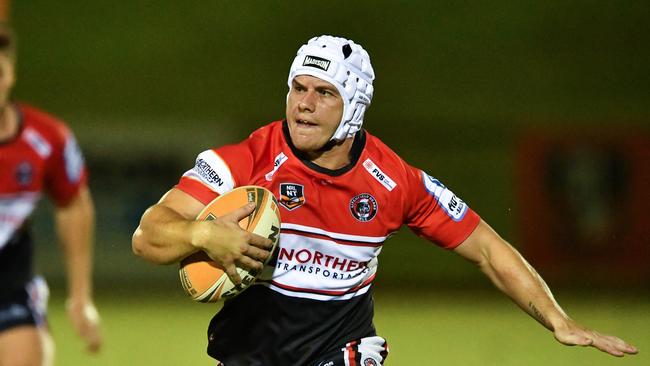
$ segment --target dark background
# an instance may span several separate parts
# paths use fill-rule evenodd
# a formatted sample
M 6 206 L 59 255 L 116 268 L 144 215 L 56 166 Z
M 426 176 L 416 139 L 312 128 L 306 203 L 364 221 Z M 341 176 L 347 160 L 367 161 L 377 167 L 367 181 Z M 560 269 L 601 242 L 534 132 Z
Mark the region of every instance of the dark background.
M 364 126 L 391 146 L 409 162 L 441 180 L 523 253 L 531 252 L 522 236 L 522 218 L 529 196 L 516 194 L 528 181 L 519 179 L 521 144 L 529 135 L 575 136 L 570 144 L 590 146 L 591 139 L 598 142 L 611 136 L 647 136 L 650 123 L 650 4 L 646 1 L 443 1 L 413 1 L 401 3 L 382 1 L 334 1 L 319 3 L 296 1 L 91 1 L 85 2 L 32 0 L 13 2 L 13 22 L 19 37 L 18 81 L 13 95 L 62 117 L 73 128 L 86 155 L 98 211 L 96 278 L 100 290 L 128 280 L 129 284 L 178 288 L 175 267 L 155 267 L 131 255 L 130 237 L 144 209 L 155 202 L 193 163 L 195 155 L 209 147 L 239 141 L 260 125 L 283 117 L 288 68 L 299 46 L 315 35 L 330 34 L 352 38 L 368 50 L 376 73 L 375 95 Z M 468 264 L 404 231 L 387 243 L 381 257 L 379 285 L 434 284 L 453 287 L 481 284 L 481 275 Z M 55 284 L 63 278 L 46 204 L 37 214 L 39 267 Z M 615 284 L 617 273 L 606 274 L 613 281 L 594 281 L 587 276 L 568 277 L 554 276 L 552 264 L 538 269 L 555 285 L 577 285 L 588 288 Z M 647 256 L 650 243 L 647 237 L 636 237 L 639 257 Z M 581 251 L 589 253 L 590 247 L 583 247 L 570 258 L 572 266 L 581 267 Z M 629 284 L 647 287 L 649 279 L 642 274 Z M 624 185 L 628 207 L 636 196 L 633 188 Z M 624 163 L 638 171 L 649 168 L 647 163 Z M 612 239 L 612 251 L 625 244 Z

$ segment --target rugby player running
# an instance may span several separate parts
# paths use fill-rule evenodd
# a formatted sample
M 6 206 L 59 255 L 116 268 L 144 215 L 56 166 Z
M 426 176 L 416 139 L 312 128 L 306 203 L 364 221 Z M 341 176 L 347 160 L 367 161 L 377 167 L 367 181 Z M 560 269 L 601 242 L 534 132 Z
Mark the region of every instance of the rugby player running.
M 198 155 L 196 166 L 185 173 L 178 184 L 145 212 L 133 237 L 133 249 L 136 254 L 156 263 L 174 263 L 201 249 L 224 267 L 233 281 L 240 282 L 234 266 L 257 270 L 269 254 L 270 241 L 241 230 L 236 223 L 252 212 L 253 207 L 245 206 L 215 221 L 199 222 L 193 220 L 206 204 L 216 197 L 242 185 L 260 185 L 274 192 L 281 205 L 282 226 L 278 254 L 264 269 L 255 284 L 238 296 L 227 301 L 211 321 L 208 331 L 208 353 L 226 366 L 251 365 L 383 365 L 388 353 L 388 345 L 373 327 L 372 287 L 383 242 L 404 224 L 419 235 L 475 263 L 493 283 L 527 313 L 552 332 L 560 344 L 592 346 L 615 356 L 637 353 L 637 349 L 618 338 L 598 333 L 577 323 L 562 310 L 539 275 L 516 250 L 500 236 L 459 198 L 434 177 L 408 164 L 377 138 L 362 129 L 364 113 L 372 100 L 374 73 L 368 53 L 357 43 L 340 37 L 322 36 L 312 39 L 300 48 L 290 68 L 286 106 L 286 119 L 273 122 L 255 131 L 245 141 L 205 151 Z

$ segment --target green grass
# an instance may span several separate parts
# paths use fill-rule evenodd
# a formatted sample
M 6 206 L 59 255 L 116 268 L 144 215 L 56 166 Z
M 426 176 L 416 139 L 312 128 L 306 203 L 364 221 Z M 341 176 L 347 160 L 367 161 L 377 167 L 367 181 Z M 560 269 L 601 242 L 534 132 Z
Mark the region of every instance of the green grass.
M 650 301 L 629 295 L 605 297 L 568 292 L 559 297 L 565 308 L 574 318 L 605 333 L 615 334 L 631 342 L 642 350 L 637 356 L 618 359 L 604 354 L 596 350 L 562 346 L 555 342 L 551 334 L 525 315 L 506 299 L 498 296 L 493 292 L 470 290 L 464 293 L 460 291 L 438 290 L 434 288 L 426 295 L 411 290 L 402 292 L 379 290 L 376 296 L 376 325 L 380 334 L 388 339 L 391 351 L 387 365 L 497 365 L 501 366 L 514 365 L 649 365 L 650 359 L 647 354 L 650 343 Z M 57 365 L 214 365 L 205 352 L 205 329 L 210 318 L 219 306 L 193 303 L 178 291 L 171 290 L 168 294 L 152 291 L 152 297 L 117 291 L 101 291 L 97 299 L 103 319 L 105 346 L 100 355 L 90 356 L 82 352 L 83 346 L 71 329 L 63 312 L 62 299 L 55 295 L 50 303 L 50 321 L 58 348 Z
M 376 309 L 377 313 L 376 321 L 378 329 L 389 341 L 391 348 L 388 365 L 505 365 L 648 365 L 650 358 L 643 354 L 627 359 L 617 359 L 593 349 L 581 349 L 563 346 L 556 342 L 551 333 L 527 316 L 508 300 L 495 294 L 478 293 L 440 292 L 432 291 L 431 295 L 420 297 L 413 293 L 394 294 L 382 294 L 378 296 Z M 643 349 L 650 345 L 650 303 L 636 300 L 595 297 L 579 297 L 575 294 L 564 301 L 565 310 L 576 319 L 602 332 L 617 335 Z

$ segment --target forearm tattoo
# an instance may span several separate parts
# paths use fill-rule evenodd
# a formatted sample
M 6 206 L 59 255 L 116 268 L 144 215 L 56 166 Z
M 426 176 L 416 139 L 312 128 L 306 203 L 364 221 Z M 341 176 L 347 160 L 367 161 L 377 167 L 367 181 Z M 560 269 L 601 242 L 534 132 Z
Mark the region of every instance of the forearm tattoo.
M 532 302 L 529 302 L 529 306 L 531 309 L 536 318 L 543 324 L 545 325 L 548 324 L 545 318 L 542 314 Z

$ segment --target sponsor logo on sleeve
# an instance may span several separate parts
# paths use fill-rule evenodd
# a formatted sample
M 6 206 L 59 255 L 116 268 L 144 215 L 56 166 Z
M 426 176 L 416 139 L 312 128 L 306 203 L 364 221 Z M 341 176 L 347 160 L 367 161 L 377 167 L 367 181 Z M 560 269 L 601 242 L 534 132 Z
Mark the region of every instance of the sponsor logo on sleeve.
M 359 194 L 352 198 L 349 204 L 349 208 L 351 213 L 358 221 L 365 222 L 371 221 L 375 217 L 378 210 L 378 205 L 376 199 L 371 195 L 367 193 Z
M 42 158 L 48 158 L 52 151 L 52 147 L 43 136 L 42 136 L 35 130 L 29 127 L 25 129 L 23 137 L 32 148 Z
M 366 159 L 363 164 L 364 168 L 380 183 L 387 189 L 391 192 L 397 185 L 393 180 L 380 169 L 376 165 L 371 159 Z
M 293 210 L 301 206 L 305 203 L 304 186 L 299 184 L 291 183 L 280 183 L 280 204 L 288 210 Z
M 65 168 L 68 180 L 75 183 L 79 182 L 83 171 L 84 163 L 84 159 L 78 144 L 76 140 L 73 136 L 69 136 L 66 142 L 64 149 L 63 155 L 65 164 Z
M 304 60 L 302 65 L 305 66 L 309 66 L 314 67 L 320 69 L 324 71 L 327 71 L 330 65 L 330 61 L 320 57 L 315 56 L 307 55 Z
M 195 161 L 195 165 L 189 170 L 182 175 L 200 182 L 209 189 L 217 193 L 223 194 L 233 189 L 235 184 L 233 176 L 227 163 L 213 150 L 206 150 L 199 154 Z
M 288 158 L 283 152 L 279 152 L 281 153 L 277 155 L 274 160 L 274 166 L 272 170 L 265 175 L 265 179 L 270 182 L 273 176 L 282 164 L 288 160 Z
M 444 186 L 439 180 L 423 172 L 421 172 L 426 190 L 437 199 L 439 205 L 453 221 L 458 221 L 462 220 L 468 209 L 467 204 L 458 197 L 451 191 Z
M 223 185 L 223 180 L 216 171 L 212 168 L 208 162 L 201 158 L 196 160 L 196 164 L 194 170 L 200 177 L 210 184 L 214 184 L 220 187 Z

